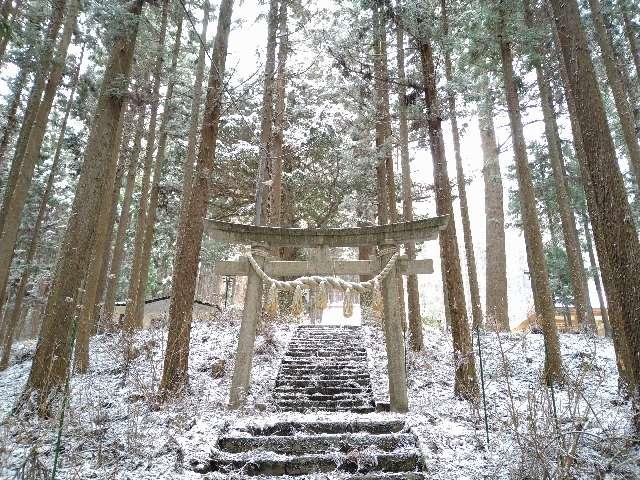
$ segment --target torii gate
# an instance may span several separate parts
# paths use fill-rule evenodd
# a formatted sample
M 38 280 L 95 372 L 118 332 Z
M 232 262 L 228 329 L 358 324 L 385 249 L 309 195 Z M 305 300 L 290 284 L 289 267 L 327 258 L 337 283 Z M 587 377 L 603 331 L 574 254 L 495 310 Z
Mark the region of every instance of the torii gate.
M 403 331 L 398 310 L 397 283 L 400 275 L 433 273 L 433 264 L 431 259 L 411 260 L 404 256 L 398 257 L 396 253 L 399 244 L 437 240 L 439 231 L 447 227 L 448 215 L 421 220 L 377 226 L 331 229 L 307 229 L 245 225 L 209 220 L 208 227 L 211 238 L 222 242 L 251 245 L 252 263 L 247 256 L 235 261 L 218 262 L 214 272 L 219 275 L 248 275 L 244 310 L 239 334 L 237 350 L 228 407 L 235 410 L 243 405 L 249 388 L 257 322 L 262 309 L 263 277 L 287 277 L 309 275 L 378 275 L 386 266 L 386 273 L 380 284 L 384 306 L 383 324 L 388 365 L 390 410 L 396 412 L 408 412 L 407 388 Z M 270 258 L 271 249 L 280 246 L 291 246 L 313 248 L 377 246 L 378 256 L 367 260 L 357 260 L 283 261 Z

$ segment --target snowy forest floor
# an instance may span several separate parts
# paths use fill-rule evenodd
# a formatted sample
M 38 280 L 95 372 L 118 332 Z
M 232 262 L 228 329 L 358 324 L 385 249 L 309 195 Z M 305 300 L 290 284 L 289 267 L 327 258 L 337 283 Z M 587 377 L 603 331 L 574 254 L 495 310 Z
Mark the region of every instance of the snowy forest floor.
M 631 438 L 630 405 L 618 396 L 616 364 L 611 340 L 579 334 L 561 335 L 562 352 L 567 374 L 565 386 L 554 390 L 556 416 L 550 390 L 540 383 L 544 354 L 542 335 L 483 333 L 482 340 L 489 433 L 488 449 L 486 443 L 482 403 L 475 405 L 455 398 L 453 393 L 454 363 L 450 335 L 434 329 L 425 330 L 425 350 L 419 354 L 408 353 L 410 412 L 405 419 L 420 439 L 430 477 L 437 480 L 574 478 L 581 479 L 640 479 L 640 450 Z M 125 377 L 120 335 L 102 334 L 91 339 L 91 371 L 72 377 L 70 405 L 66 413 L 59 479 L 204 479 L 188 467 L 193 459 L 205 459 L 224 425 L 249 417 L 256 422 L 270 422 L 275 419 L 318 418 L 324 415 L 277 413 L 270 398 L 282 354 L 296 326 L 292 322 L 266 326 L 257 338 L 251 394 L 246 408 L 239 413 L 225 409 L 239 324 L 237 311 L 227 311 L 215 319 L 194 320 L 191 341 L 189 394 L 161 405 L 155 396 L 161 373 L 166 330 L 165 324 L 139 333 L 135 341 L 137 354 Z M 59 419 L 43 420 L 10 416 L 11 409 L 25 384 L 36 342 L 26 341 L 16 345 L 9 368 L 0 374 L 0 478 L 49 478 L 35 475 L 51 469 Z M 387 396 L 384 342 L 380 329 L 370 326 L 364 328 L 375 395 L 381 399 Z M 326 414 L 327 419 L 350 418 L 350 414 Z M 335 478 L 324 473 L 316 478 Z M 370 414 L 387 418 L 390 414 Z M 206 478 L 224 478 L 209 474 Z

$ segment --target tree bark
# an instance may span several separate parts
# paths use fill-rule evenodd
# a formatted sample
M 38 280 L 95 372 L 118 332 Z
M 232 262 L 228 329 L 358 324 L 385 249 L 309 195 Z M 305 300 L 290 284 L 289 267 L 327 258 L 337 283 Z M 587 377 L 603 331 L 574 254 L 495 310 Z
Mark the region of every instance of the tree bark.
M 124 257 L 124 250 L 126 237 L 131 218 L 131 206 L 135 185 L 135 181 L 141 148 L 141 144 L 144 133 L 144 125 L 146 106 L 141 102 L 137 108 L 137 120 L 135 130 L 135 135 L 127 169 L 127 174 L 120 215 L 109 273 L 102 317 L 106 329 L 113 329 L 113 314 L 121 268 Z
M 456 173 L 463 231 L 466 260 L 470 291 L 473 327 L 478 328 L 483 325 L 482 308 L 479 290 L 475 256 L 466 191 L 466 182 L 462 162 L 460 142 L 460 136 L 457 119 L 456 106 L 456 95 L 451 85 L 453 76 L 453 68 L 448 47 L 444 45 L 445 75 L 447 83 L 447 99 L 449 119 L 451 124 L 452 133 L 456 164 Z M 449 42 L 449 25 L 446 0 L 441 0 L 442 22 L 444 41 Z
M 52 13 L 43 42 L 43 47 L 38 59 L 38 66 L 23 116 L 20 130 L 16 143 L 10 172 L 3 196 L 2 209 L 0 209 L 0 234 L 4 229 L 7 208 L 12 198 L 14 189 L 19 177 L 25 151 L 29 137 L 41 100 L 43 91 L 53 63 L 54 48 L 56 44 L 56 40 L 64 19 L 66 0 L 54 0 L 52 7 Z M 22 67 L 28 69 L 28 64 Z
M 575 220 L 571 206 L 561 142 L 556 117 L 551 86 L 547 72 L 538 58 L 534 58 L 533 62 L 539 91 L 544 121 L 549 157 L 553 173 L 556 198 L 560 216 L 564 242 L 569 264 L 571 283 L 578 322 L 583 326 L 596 333 L 596 326 L 590 299 L 582 254 Z M 533 14 L 529 0 L 524 0 L 524 16 L 527 27 L 534 28 Z
M 434 175 L 434 183 L 437 215 L 449 215 L 448 226 L 440 232 L 440 251 L 445 292 L 451 319 L 451 330 L 453 339 L 455 371 L 455 394 L 468 399 L 476 399 L 478 395 L 478 387 L 471 338 L 467 319 L 467 315 L 452 202 L 451 187 L 448 175 L 447 162 L 441 125 L 442 121 L 438 99 L 435 68 L 433 58 L 433 51 L 428 39 L 418 38 L 417 40 L 424 82 L 424 92 L 427 109 L 427 121 Z
M 509 115 L 514 153 L 524 234 L 536 315 L 541 323 L 545 341 L 545 380 L 549 384 L 562 379 L 562 363 L 557 328 L 555 321 L 555 310 L 550 289 L 548 273 L 538 216 L 532 179 L 528 161 L 517 89 L 514 77 L 511 41 L 505 37 L 504 26 L 507 17 L 502 0 L 499 7 L 500 22 L 499 41 L 500 45 L 505 94 Z
M 221 112 L 227 51 L 233 5 L 233 0 L 223 0 L 220 7 L 217 30 L 212 54 L 213 59 L 209 77 L 203 122 L 200 135 L 201 139 L 197 160 L 192 191 L 184 212 L 185 220 L 180 223 L 172 286 L 167 344 L 160 390 L 165 393 L 180 391 L 185 385 L 188 378 L 188 363 L 191 322 L 197 275 L 197 271 L 209 194 L 209 184 L 215 160 L 215 150 Z
M 412 188 L 409 148 L 406 96 L 406 84 L 404 38 L 404 31 L 402 23 L 402 13 L 399 1 L 397 9 L 396 37 L 397 57 L 397 91 L 398 95 L 399 135 L 402 181 L 403 217 L 405 221 L 409 222 L 413 220 Z M 415 351 L 421 351 L 424 347 L 423 332 L 417 274 L 407 275 L 408 322 L 410 347 Z M 407 256 L 411 261 L 416 258 L 416 249 L 414 241 L 404 245 Z
M 634 31 L 634 27 L 631 21 L 631 16 L 630 7 L 624 0 L 620 2 L 622 13 L 624 29 L 632 55 L 636 72 L 636 80 L 640 83 L 640 44 L 637 33 Z
M 629 156 L 629 162 L 636 181 L 636 187 L 640 189 L 640 146 L 636 135 L 634 119 L 627 92 L 620 72 L 617 68 L 616 59 L 610 38 L 607 31 L 602 11 L 600 0 L 589 0 L 590 9 L 592 14 L 592 19 L 597 41 L 601 51 L 601 57 L 604 64 L 607 80 L 612 93 L 622 132 Z
M 272 164 L 270 199 L 270 207 L 269 224 L 275 226 L 281 225 L 282 207 L 282 175 L 284 132 L 286 121 L 285 109 L 286 105 L 286 64 L 289 46 L 288 41 L 287 16 L 287 0 L 280 0 L 279 25 L 278 29 L 279 43 L 277 56 L 278 62 L 275 93 L 276 93 L 275 107 L 273 123 L 273 139 L 271 156 Z
M 481 81 L 481 98 L 478 108 L 479 126 L 483 158 L 483 174 L 485 190 L 485 199 L 486 259 L 486 316 L 490 326 L 499 331 L 510 331 L 508 308 L 508 301 L 506 267 L 505 227 L 503 198 L 503 186 L 499 160 L 499 154 L 493 120 L 493 98 L 489 90 L 489 84 L 488 75 L 484 74 Z
M 28 76 L 28 72 L 26 68 L 22 68 L 13 83 L 12 88 L 13 95 L 7 110 L 6 122 L 3 128 L 2 135 L 0 142 L 0 169 L 2 169 L 10 141 L 15 132 L 17 124 L 17 112 L 20 105 L 23 91 L 27 83 Z
M 173 113 L 173 97 L 176 81 L 176 73 L 178 58 L 180 52 L 183 21 L 182 9 L 180 9 L 176 20 L 177 26 L 175 41 L 172 52 L 172 59 L 168 74 L 169 80 L 164 102 L 164 109 L 160 125 L 160 133 L 154 168 L 154 171 L 145 230 L 137 298 L 138 299 L 136 324 L 141 325 L 144 309 L 152 251 L 157 213 L 157 208 L 162 172 L 165 160 L 169 129 L 169 121 Z
M 93 324 L 96 320 L 95 314 L 95 305 L 99 302 L 101 277 L 103 270 L 105 259 L 109 255 L 110 245 L 110 236 L 113 231 L 113 216 L 114 205 L 118 199 L 123 166 L 122 158 L 114 171 L 109 173 L 108 184 L 112 185 L 112 191 L 101 199 L 90 261 L 85 279 L 82 300 L 82 308 L 78 314 L 77 337 L 75 345 L 74 365 L 77 373 L 86 373 L 89 367 L 89 342 L 94 328 Z M 122 143 L 123 120 L 119 126 L 117 147 Z M 120 148 L 113 148 L 113 162 L 117 162 Z
M 600 214 L 595 201 L 595 194 L 587 171 L 584 166 L 587 161 L 587 155 L 584 148 L 581 129 L 578 119 L 577 109 L 573 95 L 569 87 L 569 77 L 563 55 L 557 28 L 554 27 L 553 32 L 559 69 L 563 83 L 563 88 L 568 109 L 576 157 L 580 166 L 582 184 L 587 201 L 587 205 L 593 228 L 594 235 L 607 235 L 600 228 L 603 222 L 596 219 Z M 607 295 L 614 291 L 615 282 L 612 278 L 613 273 L 607 262 L 607 258 L 599 256 L 599 261 L 602 280 L 607 297 L 607 309 L 606 313 L 612 327 L 611 332 L 613 340 L 619 377 L 619 384 L 626 387 L 628 374 L 627 367 L 629 363 L 626 345 L 621 336 L 620 318 L 622 314 L 620 306 Z
M 5 213 L 2 234 L 0 238 L 0 292 L 4 292 L 6 288 L 17 239 L 20 222 L 35 169 L 39 159 L 49 117 L 58 88 L 63 76 L 68 49 L 75 26 L 78 12 L 78 0 L 70 0 L 64 24 L 62 37 L 59 43 L 44 93 L 25 144 L 24 154 L 19 162 L 21 166 L 19 174 L 9 202 L 2 207 Z M 14 158 L 14 162 L 18 159 Z
M 276 35 L 278 23 L 278 0 L 270 0 L 270 4 L 268 16 L 268 26 L 265 69 L 263 93 L 263 100 L 261 122 L 261 130 L 258 172 L 256 183 L 256 205 L 254 223 L 256 225 L 262 225 L 266 215 L 266 187 L 265 183 L 271 159 L 273 120 L 273 101 L 276 46 Z
M 396 202 L 396 192 L 392 148 L 393 137 L 392 133 L 389 94 L 389 80 L 386 35 L 386 28 L 387 20 L 383 0 L 377 0 L 373 6 L 374 46 L 374 81 L 376 109 L 376 141 L 379 155 L 384 163 L 384 191 L 386 195 L 388 222 L 393 223 L 400 221 Z M 407 328 L 404 288 L 401 276 L 397 276 L 397 293 L 399 306 L 398 311 L 400 315 L 400 323 L 404 332 Z
M 87 144 L 85 156 L 78 183 L 69 221 L 59 253 L 59 257 L 43 317 L 43 323 L 30 373 L 22 400 L 29 399 L 32 391 L 38 392 L 38 407 L 41 414 L 47 414 L 52 396 L 63 384 L 68 370 L 70 350 L 73 343 L 75 299 L 86 273 L 96 228 L 101 199 L 110 194 L 112 186 L 109 181 L 116 167 L 113 152 L 117 147 L 118 135 L 124 100 L 132 63 L 139 18 L 144 0 L 136 0 L 131 3 L 123 20 L 118 26 L 118 32 L 107 63 Z
M 61 156 L 65 137 L 66 129 L 79 79 L 79 75 L 84 55 L 84 43 L 79 58 L 71 84 L 71 91 L 65 107 L 65 111 L 60 128 L 50 172 L 41 199 L 25 261 L 25 265 L 17 288 L 12 309 L 8 318 L 7 327 L 3 337 L 3 352 L 0 361 L 0 371 L 7 367 L 16 329 L 21 319 L 23 302 L 25 297 L 36 251 L 40 240 L 42 227 L 47 214 L 47 209 L 55 178 L 60 168 Z
M 595 73 L 588 50 L 586 37 L 581 25 L 577 2 L 573 0 L 551 0 L 570 91 L 574 101 L 586 158 L 582 167 L 589 183 L 591 192 L 586 197 L 594 230 L 596 247 L 602 265 L 606 265 L 612 275 L 603 274 L 607 296 L 611 305 L 615 303 L 620 307 L 620 325 L 613 324 L 614 331 L 618 328 L 626 346 L 630 387 L 634 400 L 634 422 L 640 427 L 639 387 L 640 383 L 640 289 L 636 288 L 640 281 L 640 245 L 617 162 L 615 151 Z
M 180 219 L 184 218 L 183 212 L 190 195 L 193 177 L 193 170 L 196 154 L 198 128 L 199 124 L 200 108 L 202 96 L 202 85 L 204 77 L 204 71 L 206 62 L 205 53 L 206 36 L 209 22 L 210 8 L 209 0 L 205 0 L 203 7 L 203 21 L 200 36 L 202 43 L 200 44 L 193 88 L 193 97 L 190 114 L 190 125 L 187 144 L 186 156 L 183 173 L 183 185 L 181 199 L 181 212 Z
M 598 264 L 595 255 L 593 245 L 593 241 L 589 226 L 589 217 L 584 207 L 581 213 L 583 227 L 589 260 L 599 302 L 601 317 L 604 329 L 604 333 L 606 337 L 612 338 L 612 329 L 608 314 L 608 309 L 606 305 L 605 296 L 603 292 L 601 280 L 598 268 Z
M 169 0 L 163 0 L 160 30 L 158 40 L 158 51 L 153 70 L 153 88 L 151 100 L 151 109 L 146 141 L 146 153 L 144 163 L 142 185 L 138 209 L 133 254 L 124 319 L 124 329 L 128 334 L 142 327 L 142 313 L 139 309 L 144 306 L 144 297 L 141 302 L 139 289 L 143 264 L 143 257 L 145 237 L 145 228 L 149 209 L 151 173 L 153 163 L 156 140 L 157 118 L 160 99 L 160 89 L 162 78 L 162 71 L 164 60 L 164 52 L 169 6 Z
M 12 0 L 6 0 L 3 6 L 2 13 L 2 17 L 6 24 L 7 25 L 11 24 L 15 25 L 19 17 L 20 17 L 23 0 L 17 0 L 14 7 Z M 0 64 L 3 63 L 6 49 L 11 38 L 10 32 L 5 32 L 0 38 Z

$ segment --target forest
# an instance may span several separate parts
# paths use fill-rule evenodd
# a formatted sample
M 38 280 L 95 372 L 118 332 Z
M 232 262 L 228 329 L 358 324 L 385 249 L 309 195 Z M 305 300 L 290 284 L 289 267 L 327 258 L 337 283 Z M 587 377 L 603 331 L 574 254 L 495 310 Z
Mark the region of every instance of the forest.
M 0 479 L 224 479 L 228 478 L 605 480 L 640 477 L 640 3 L 627 0 L 0 0 Z

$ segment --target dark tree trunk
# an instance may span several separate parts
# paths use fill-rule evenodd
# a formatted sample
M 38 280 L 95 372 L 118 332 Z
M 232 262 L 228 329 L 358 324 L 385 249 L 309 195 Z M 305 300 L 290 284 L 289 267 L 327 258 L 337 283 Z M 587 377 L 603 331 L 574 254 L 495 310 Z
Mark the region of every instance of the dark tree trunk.
M 188 363 L 191 322 L 197 275 L 198 260 L 200 253 L 209 193 L 210 174 L 213 169 L 215 160 L 215 150 L 221 112 L 227 51 L 233 5 L 233 0 L 223 0 L 219 11 L 217 31 L 212 52 L 213 60 L 210 71 L 200 143 L 191 195 L 183 213 L 185 220 L 180 223 L 174 269 L 169 317 L 169 327 L 162 379 L 160 389 L 164 393 L 179 391 L 184 388 L 188 379 Z
M 33 390 L 39 392 L 38 402 L 40 413 L 47 414 L 51 395 L 62 386 L 68 370 L 70 349 L 73 343 L 75 300 L 86 273 L 97 223 L 97 216 L 102 198 L 110 194 L 112 186 L 109 182 L 116 167 L 113 152 L 117 147 L 119 129 L 126 92 L 133 56 L 138 27 L 138 22 L 144 0 L 135 0 L 128 9 L 125 24 L 120 26 L 108 60 L 87 145 L 70 217 L 61 247 L 45 311 L 39 339 L 23 399 L 28 399 Z

